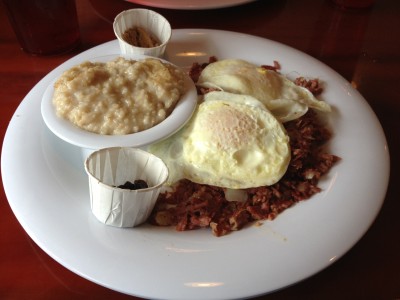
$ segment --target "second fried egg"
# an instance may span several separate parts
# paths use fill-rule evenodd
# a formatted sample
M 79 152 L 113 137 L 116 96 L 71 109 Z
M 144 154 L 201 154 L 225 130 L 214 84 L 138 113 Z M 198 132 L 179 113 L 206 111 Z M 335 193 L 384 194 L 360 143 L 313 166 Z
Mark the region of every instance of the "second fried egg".
M 284 76 L 273 70 L 268 70 L 241 59 L 225 59 L 209 64 L 202 72 L 197 83 L 199 86 L 216 88 L 226 92 L 252 96 L 260 101 L 282 122 L 286 122 L 300 117 L 306 113 L 309 107 L 311 108 L 326 112 L 330 112 L 331 108 L 326 102 L 316 99 L 311 92 L 304 88 L 299 86 Z

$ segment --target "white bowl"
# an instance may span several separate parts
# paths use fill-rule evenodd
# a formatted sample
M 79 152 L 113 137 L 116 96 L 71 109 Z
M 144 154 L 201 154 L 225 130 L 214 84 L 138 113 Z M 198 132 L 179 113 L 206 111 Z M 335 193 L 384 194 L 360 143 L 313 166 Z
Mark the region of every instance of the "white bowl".
M 78 147 L 84 148 L 84 157 L 95 150 L 112 147 L 130 147 L 141 148 L 168 137 L 180 129 L 191 117 L 197 105 L 197 93 L 195 85 L 188 75 L 185 75 L 185 91 L 181 98 L 170 115 L 162 122 L 149 129 L 135 133 L 123 135 L 103 135 L 87 131 L 76 126 L 69 121 L 57 116 L 52 100 L 54 89 L 54 83 L 57 78 L 48 86 L 43 96 L 41 106 L 41 111 L 43 119 L 48 128 L 57 136 L 63 140 Z M 115 55 L 109 55 L 107 56 L 97 57 L 89 60 L 95 62 L 105 62 L 110 61 L 120 56 L 128 59 L 143 60 L 149 56 Z

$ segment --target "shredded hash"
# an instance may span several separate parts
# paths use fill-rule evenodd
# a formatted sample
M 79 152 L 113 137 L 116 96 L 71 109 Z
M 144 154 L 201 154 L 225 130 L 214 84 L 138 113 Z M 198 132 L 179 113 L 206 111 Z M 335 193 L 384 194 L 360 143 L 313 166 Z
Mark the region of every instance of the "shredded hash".
M 243 202 L 237 201 L 228 201 L 225 197 L 224 189 L 219 187 L 194 183 L 185 179 L 180 181 L 174 186 L 172 191 L 168 191 L 160 194 L 149 220 L 150 223 L 159 226 L 175 226 L 176 231 L 183 231 L 204 228 L 211 228 L 213 235 L 219 237 L 241 229 L 245 226 L 258 221 L 275 219 L 281 212 L 299 202 L 308 199 L 322 190 L 317 186 L 320 178 L 327 173 L 340 158 L 332 154 L 324 152 L 323 146 L 331 137 L 331 132 L 322 124 L 314 110 L 310 110 L 303 116 L 295 120 L 283 123 L 290 138 L 291 154 L 291 160 L 287 171 L 281 180 L 273 185 L 246 189 L 247 200 Z M 312 93 L 317 94 L 322 92 L 317 79 L 307 80 L 302 77 L 294 82 L 309 89 Z M 202 64 L 194 63 L 189 74 L 196 83 L 202 71 L 208 64 L 218 60 L 214 57 L 210 57 L 209 62 Z M 279 72 L 280 67 L 279 63 L 275 62 L 272 66 L 263 65 L 262 67 Z M 197 92 L 204 94 L 210 90 L 202 89 Z

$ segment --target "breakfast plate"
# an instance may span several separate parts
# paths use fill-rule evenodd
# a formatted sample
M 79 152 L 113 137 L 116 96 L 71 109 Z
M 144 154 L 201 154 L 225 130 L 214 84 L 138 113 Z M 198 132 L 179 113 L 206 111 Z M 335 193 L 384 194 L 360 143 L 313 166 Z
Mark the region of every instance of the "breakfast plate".
M 219 1 L 211 0 L 126 0 L 129 2 L 135 3 L 143 5 L 162 8 L 175 9 L 195 10 L 204 9 L 214 9 L 235 6 L 255 1 L 256 0 L 217 0 Z
M 330 152 L 343 158 L 320 182 L 321 192 L 310 199 L 286 210 L 273 221 L 266 221 L 219 238 L 212 236 L 209 230 L 177 232 L 172 228 L 164 228 L 146 225 L 137 228 L 123 229 L 106 226 L 95 219 L 90 210 L 88 184 L 82 163 L 80 149 L 64 142 L 49 131 L 42 119 L 40 111 L 42 96 L 55 74 L 61 69 L 93 57 L 119 53 L 118 42 L 114 40 L 86 51 L 69 60 L 48 74 L 25 97 L 12 118 L 4 140 L 1 162 L 3 184 L 11 207 L 17 218 L 30 237 L 47 253 L 62 265 L 81 276 L 98 284 L 123 293 L 140 297 L 157 299 L 239 299 L 269 293 L 300 281 L 318 272 L 334 263 L 356 244 L 372 224 L 383 203 L 389 178 L 389 156 L 386 140 L 377 117 L 362 96 L 342 77 L 322 63 L 299 51 L 276 42 L 257 37 L 232 32 L 197 29 L 175 29 L 166 53 L 166 59 L 188 71 L 193 62 L 206 62 L 212 54 L 221 59 L 231 57 L 242 58 L 257 64 L 270 64 L 275 60 L 282 64 L 281 74 L 300 74 L 310 78 L 318 77 L 324 84 L 324 91 L 321 97 L 334 108 L 326 120 L 335 133 L 328 146 Z M 16 178 L 24 178 L 23 189 Z

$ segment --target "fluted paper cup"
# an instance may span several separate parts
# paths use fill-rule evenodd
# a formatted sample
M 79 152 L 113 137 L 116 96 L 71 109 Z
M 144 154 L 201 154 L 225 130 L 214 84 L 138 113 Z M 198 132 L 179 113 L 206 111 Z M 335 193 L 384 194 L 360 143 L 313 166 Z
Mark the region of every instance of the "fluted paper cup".
M 170 24 L 166 18 L 154 11 L 146 9 L 130 9 L 122 12 L 116 16 L 113 25 L 114 32 L 119 42 L 120 49 L 122 54 L 127 54 L 146 55 L 156 57 L 163 57 L 167 44 L 171 37 L 172 32 Z M 134 27 L 141 27 L 160 41 L 160 45 L 155 47 L 147 48 L 134 46 L 130 44 L 123 39 L 123 33 L 127 30 Z
M 85 161 L 85 169 L 89 178 L 89 182 L 91 206 L 92 212 L 97 219 L 104 224 L 119 227 L 134 227 L 143 223 L 147 220 L 153 209 L 161 188 L 168 176 L 168 169 L 161 159 L 149 153 L 142 150 L 133 148 L 114 147 L 99 150 L 92 153 Z M 132 182 L 139 179 L 146 181 L 148 185 L 148 188 L 132 190 L 117 187 L 129 181 Z

